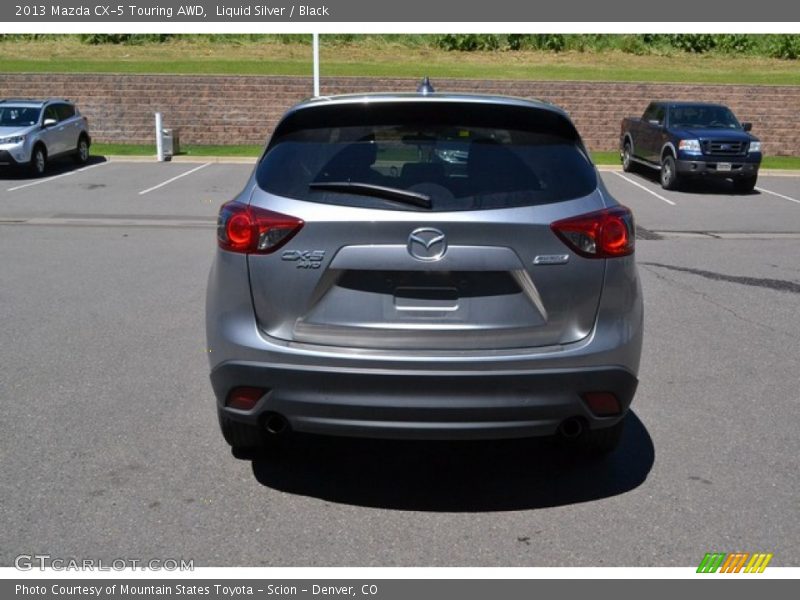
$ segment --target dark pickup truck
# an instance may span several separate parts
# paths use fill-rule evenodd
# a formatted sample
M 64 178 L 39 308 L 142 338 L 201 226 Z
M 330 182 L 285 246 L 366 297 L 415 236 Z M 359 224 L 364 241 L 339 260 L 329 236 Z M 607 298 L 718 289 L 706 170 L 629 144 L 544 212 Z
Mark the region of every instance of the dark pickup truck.
M 710 177 L 731 179 L 737 191 L 744 193 L 752 191 L 755 186 L 762 157 L 760 141 L 750 133 L 751 123 L 740 123 L 726 106 L 715 104 L 663 101 L 650 103 L 641 118 L 624 118 L 621 125 L 620 146 L 623 169 L 628 172 L 636 163 L 659 169 L 661 185 L 666 189 L 677 189 L 683 179 L 691 177 Z

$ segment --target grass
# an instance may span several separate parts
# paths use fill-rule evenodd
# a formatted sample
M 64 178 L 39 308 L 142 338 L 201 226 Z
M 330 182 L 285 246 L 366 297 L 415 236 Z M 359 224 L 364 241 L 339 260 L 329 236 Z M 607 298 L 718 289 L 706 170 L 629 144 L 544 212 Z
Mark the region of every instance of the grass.
M 259 157 L 264 147 L 263 145 L 190 145 L 181 148 L 181 155 L 194 156 L 211 156 L 234 157 Z
M 258 157 L 263 149 L 262 145 L 186 145 L 181 148 L 179 156 L 216 157 Z M 126 144 L 110 143 L 93 143 L 91 152 L 96 155 L 131 156 L 155 156 L 156 152 L 155 145 Z
M 148 156 L 157 154 L 155 145 L 137 144 L 98 143 L 94 142 L 91 147 L 92 154 L 97 155 L 134 156 Z
M 447 52 L 436 48 L 431 43 L 401 44 L 390 39 L 368 37 L 360 41 L 327 43 L 323 35 L 321 53 L 321 76 L 372 76 L 417 78 L 426 75 L 436 78 L 623 81 L 634 81 L 800 85 L 800 69 L 797 61 L 742 55 L 672 53 L 637 55 L 624 53 L 618 49 L 584 52 L 508 51 Z M 70 35 L 36 40 L 14 39 L 0 42 L 0 72 L 126 73 L 275 75 L 311 75 L 311 48 L 306 44 L 297 42 L 279 43 L 262 39 L 245 43 L 224 39 L 217 42 L 207 36 L 180 37 L 166 42 L 137 45 L 88 45 Z
M 593 162 L 597 165 L 616 165 L 620 164 L 620 156 L 619 152 L 611 151 L 594 151 L 590 153 Z
M 768 169 L 783 169 L 800 170 L 800 157 L 788 156 L 780 156 L 770 157 L 768 156 L 763 159 L 761 167 Z

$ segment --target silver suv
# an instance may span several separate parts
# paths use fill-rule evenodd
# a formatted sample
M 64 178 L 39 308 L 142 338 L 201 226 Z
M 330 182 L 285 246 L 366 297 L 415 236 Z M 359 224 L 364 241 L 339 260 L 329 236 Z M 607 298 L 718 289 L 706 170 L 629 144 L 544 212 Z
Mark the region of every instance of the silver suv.
M 559 434 L 581 448 L 598 454 L 614 450 L 620 439 L 624 417 L 636 390 L 642 338 L 643 306 L 634 255 L 634 226 L 631 211 L 617 203 L 603 185 L 570 119 L 551 104 L 514 98 L 432 93 L 326 97 L 299 103 L 282 118 L 243 192 L 221 207 L 218 223 L 218 248 L 208 284 L 206 323 L 212 382 L 223 436 L 237 448 L 263 447 L 289 431 L 352 436 L 430 439 L 508 438 Z
M 21 166 L 28 167 L 34 176 L 42 176 L 47 168 L 48 161 L 60 156 L 71 155 L 80 164 L 85 164 L 89 159 L 91 140 L 88 130 L 88 120 L 81 115 L 73 103 L 62 99 L 36 100 L 9 99 L 0 101 L 0 166 Z

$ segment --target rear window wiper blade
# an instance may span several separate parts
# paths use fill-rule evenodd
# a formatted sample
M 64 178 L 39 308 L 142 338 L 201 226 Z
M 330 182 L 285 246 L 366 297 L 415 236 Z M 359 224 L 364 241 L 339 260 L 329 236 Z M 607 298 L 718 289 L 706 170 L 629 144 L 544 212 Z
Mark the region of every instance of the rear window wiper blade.
M 341 181 L 316 181 L 309 184 L 310 189 L 339 192 L 347 192 L 351 193 L 378 197 L 428 209 L 432 207 L 431 197 L 425 194 L 406 190 L 361 182 Z

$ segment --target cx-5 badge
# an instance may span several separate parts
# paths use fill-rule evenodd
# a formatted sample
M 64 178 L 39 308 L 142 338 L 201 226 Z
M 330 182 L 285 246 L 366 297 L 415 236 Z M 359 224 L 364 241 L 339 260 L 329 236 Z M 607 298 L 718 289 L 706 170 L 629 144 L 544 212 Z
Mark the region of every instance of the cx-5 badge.
M 296 262 L 297 268 L 300 269 L 319 269 L 325 256 L 325 251 L 321 250 L 287 250 L 281 255 L 281 259 L 284 261 Z
M 447 248 L 446 235 L 441 231 L 434 228 L 418 228 L 412 232 L 409 236 L 407 244 L 407 249 L 410 255 L 417 260 L 426 261 L 437 261 L 441 259 L 446 252 Z

